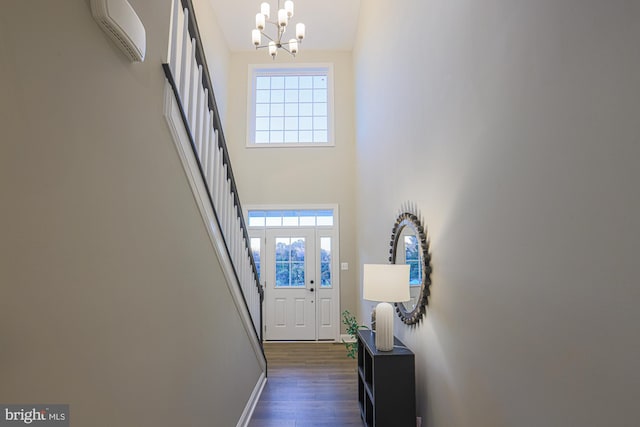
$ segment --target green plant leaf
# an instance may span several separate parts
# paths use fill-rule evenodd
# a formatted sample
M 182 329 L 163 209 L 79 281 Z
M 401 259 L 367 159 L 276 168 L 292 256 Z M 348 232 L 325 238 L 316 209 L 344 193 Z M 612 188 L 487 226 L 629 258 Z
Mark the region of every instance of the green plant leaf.
M 357 333 L 359 329 L 364 328 L 368 328 L 364 325 L 358 324 L 356 317 L 347 310 L 342 312 L 342 321 L 344 325 L 345 323 L 347 333 L 354 339 L 357 340 Z M 357 342 L 347 342 L 343 341 L 346 347 L 347 351 L 347 356 L 354 359 L 356 358 L 358 349 Z

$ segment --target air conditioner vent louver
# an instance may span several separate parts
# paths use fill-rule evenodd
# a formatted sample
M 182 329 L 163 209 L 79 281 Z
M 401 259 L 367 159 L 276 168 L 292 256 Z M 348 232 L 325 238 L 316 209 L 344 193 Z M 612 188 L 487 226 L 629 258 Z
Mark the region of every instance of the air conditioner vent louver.
M 141 62 L 144 60 L 146 47 L 146 33 L 143 25 L 136 13 L 127 0 L 91 0 L 91 7 L 93 16 L 103 30 L 130 59 L 135 62 Z

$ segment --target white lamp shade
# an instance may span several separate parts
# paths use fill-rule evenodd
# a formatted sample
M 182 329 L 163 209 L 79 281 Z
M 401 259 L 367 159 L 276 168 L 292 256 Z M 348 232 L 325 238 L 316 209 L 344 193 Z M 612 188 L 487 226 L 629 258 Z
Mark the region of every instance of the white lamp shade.
M 383 302 L 402 302 L 410 300 L 410 289 L 409 285 L 410 273 L 410 266 L 406 264 L 364 264 L 363 277 L 363 296 L 365 300 Z
M 275 42 L 274 41 L 270 41 L 268 45 L 269 53 L 269 54 L 275 58 L 275 57 L 277 54 L 277 47 Z

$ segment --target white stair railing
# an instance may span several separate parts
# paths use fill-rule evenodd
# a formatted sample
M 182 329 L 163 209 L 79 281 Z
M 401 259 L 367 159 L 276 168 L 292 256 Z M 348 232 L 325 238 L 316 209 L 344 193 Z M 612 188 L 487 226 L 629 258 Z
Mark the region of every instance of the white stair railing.
M 209 198 L 220 230 L 223 236 L 228 256 L 232 263 L 237 284 L 240 288 L 257 336 L 261 342 L 262 320 L 261 308 L 264 294 L 258 279 L 258 274 L 249 245 L 250 241 L 243 216 L 221 124 L 206 63 L 193 13 L 193 9 L 190 0 L 173 0 L 168 59 L 168 63 L 163 65 L 167 77 L 181 110 L 184 124 L 191 141 L 192 148 L 198 162 L 202 179 L 207 189 Z

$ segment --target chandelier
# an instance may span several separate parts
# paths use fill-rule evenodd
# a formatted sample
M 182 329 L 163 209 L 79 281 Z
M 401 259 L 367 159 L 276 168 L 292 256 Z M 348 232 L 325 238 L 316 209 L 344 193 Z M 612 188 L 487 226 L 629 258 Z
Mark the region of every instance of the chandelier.
M 256 28 L 252 30 L 252 39 L 256 49 L 266 48 L 274 60 L 279 49 L 283 49 L 294 57 L 298 52 L 299 46 L 305 36 L 305 25 L 301 23 L 296 24 L 296 38 L 292 38 L 287 41 L 283 38 L 291 17 L 293 16 L 294 8 L 294 3 L 290 0 L 284 1 L 284 7 L 280 7 L 280 0 L 278 0 L 278 5 L 277 20 L 270 20 L 270 5 L 266 2 L 261 3 L 260 12 L 256 14 L 255 23 Z M 272 37 L 265 33 L 266 24 L 273 24 L 277 30 L 277 35 Z M 262 35 L 269 40 L 268 44 L 262 44 Z

